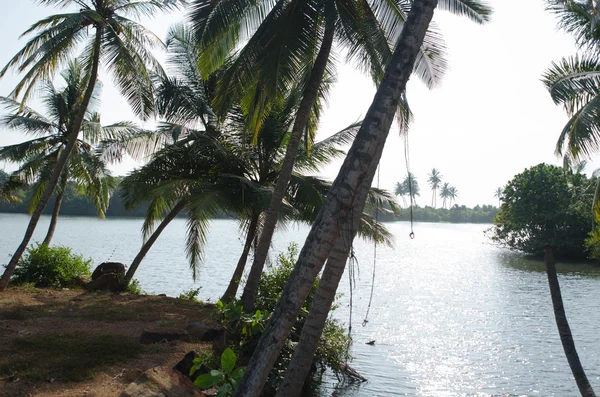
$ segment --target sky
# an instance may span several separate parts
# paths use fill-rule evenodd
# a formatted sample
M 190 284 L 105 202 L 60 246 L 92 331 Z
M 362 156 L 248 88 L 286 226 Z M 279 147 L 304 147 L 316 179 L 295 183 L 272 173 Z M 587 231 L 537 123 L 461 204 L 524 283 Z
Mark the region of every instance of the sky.
M 497 204 L 494 191 L 526 168 L 542 162 L 560 165 L 561 161 L 554 154 L 556 140 L 568 118 L 562 108 L 555 105 L 541 82 L 543 72 L 562 57 L 576 54 L 576 49 L 573 38 L 557 30 L 555 16 L 544 10 L 544 0 L 488 0 L 495 12 L 490 23 L 481 26 L 438 9 L 433 17 L 443 34 L 446 44 L 449 69 L 440 85 L 432 90 L 428 89 L 414 76 L 407 85 L 407 96 L 414 115 L 408 138 L 409 165 L 421 188 L 421 196 L 416 199 L 419 205 L 431 204 L 431 191 L 426 182 L 428 173 L 435 167 L 441 171 L 444 180 L 459 189 L 458 205 Z M 342 53 L 338 53 L 337 80 L 322 118 L 317 139 L 322 139 L 364 117 L 376 91 L 369 78 L 346 63 Z M 0 65 L 4 65 L 27 42 L 18 36 L 33 23 L 43 17 L 59 11 L 37 5 L 31 0 L 0 0 L 2 11 Z M 390 133 L 381 162 L 379 186 L 390 190 L 406 176 L 405 142 L 394 125 Z M 103 85 L 101 111 L 104 123 L 135 119 L 126 102 L 113 87 L 110 76 L 102 72 Z M 144 20 L 145 26 L 163 38 L 169 26 L 183 18 L 181 13 Z M 23 140 L 23 135 L 0 128 L 0 146 L 16 143 Z M 18 80 L 18 76 L 10 74 L 0 80 L 0 95 L 8 95 Z M 126 174 L 137 165 L 133 160 L 111 167 L 115 174 Z M 333 180 L 341 164 L 341 160 L 323 169 L 322 176 Z M 600 161 L 591 161 L 586 171 L 590 173 L 600 166 Z M 11 171 L 14 165 L 0 163 L 0 168 Z M 35 99 L 31 105 L 42 111 Z

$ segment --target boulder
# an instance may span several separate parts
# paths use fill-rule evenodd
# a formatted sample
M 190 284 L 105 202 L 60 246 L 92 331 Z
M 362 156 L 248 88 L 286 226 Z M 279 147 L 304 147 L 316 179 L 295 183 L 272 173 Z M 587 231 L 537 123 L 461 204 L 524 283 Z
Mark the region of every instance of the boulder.
M 105 274 L 111 273 L 112 274 L 116 274 L 120 276 L 125 276 L 125 267 L 122 263 L 112 262 L 105 262 L 98 265 L 92 274 L 92 281 L 100 277 Z
M 145 344 L 152 344 L 162 342 L 166 342 L 178 340 L 189 341 L 189 334 L 184 330 L 154 330 L 144 329 L 140 338 L 140 343 Z
M 195 351 L 190 351 L 185 355 L 183 359 L 174 366 L 173 369 L 178 371 L 184 375 L 188 377 L 193 381 L 197 378 L 200 374 L 209 372 L 208 368 L 201 364 L 201 368 L 192 375 L 190 377 L 190 371 L 193 365 L 193 360 L 199 356 Z
M 200 321 L 190 321 L 186 327 L 186 330 L 191 338 L 198 341 L 213 341 L 222 336 L 225 332 L 222 327 L 217 325 L 213 326 Z
M 206 397 L 206 395 L 197 388 L 190 379 L 174 369 L 167 367 L 155 367 L 145 372 L 125 388 L 119 397 Z
M 121 288 L 121 284 L 120 284 L 118 275 L 114 273 L 108 273 L 100 276 L 86 284 L 85 288 L 92 291 L 97 290 L 109 290 L 114 292 L 118 292 Z
M 135 381 L 138 377 L 142 375 L 143 371 L 137 368 L 132 368 L 134 369 L 123 369 L 123 370 L 120 375 L 124 382 L 129 383 Z

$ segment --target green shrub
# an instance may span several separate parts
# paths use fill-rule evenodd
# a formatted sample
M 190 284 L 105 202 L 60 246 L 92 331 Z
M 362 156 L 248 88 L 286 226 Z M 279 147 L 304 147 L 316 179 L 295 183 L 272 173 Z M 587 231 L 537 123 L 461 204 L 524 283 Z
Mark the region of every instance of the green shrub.
M 210 372 L 199 375 L 195 380 L 194 384 L 201 389 L 208 389 L 214 387 L 218 387 L 216 397 L 228 397 L 233 395 L 237 389 L 240 382 L 245 372 L 246 367 L 236 367 L 237 357 L 231 348 L 226 348 L 221 356 L 220 369 L 211 369 Z M 190 376 L 194 375 L 200 369 L 208 364 L 203 358 L 197 357 L 193 362 L 194 364 L 190 371 Z
M 135 295 L 142 295 L 146 293 L 142 290 L 139 280 L 135 279 L 132 279 L 126 287 L 125 292 Z
M 218 301 L 216 315 L 227 330 L 231 338 L 238 343 L 235 347 L 241 356 L 250 355 L 256 346 L 265 326 L 279 299 L 295 265 L 299 247 L 295 244 L 291 244 L 288 248 L 287 252 L 279 254 L 275 265 L 271 265 L 263 275 L 257 292 L 256 305 L 256 313 L 243 313 L 241 302 L 237 301 L 225 304 Z M 344 329 L 340 323 L 330 318 L 327 321 L 314 358 L 314 367 L 329 368 L 336 372 L 349 358 L 347 354 L 350 341 Z M 265 391 L 267 396 L 276 390 L 277 386 L 282 380 L 291 358 L 310 308 L 314 294 L 318 288 L 319 278 L 313 285 L 299 316 L 291 331 L 269 376 Z M 332 311 L 338 306 L 333 303 Z
M 196 302 L 198 301 L 197 297 L 199 296 L 200 292 L 200 291 L 202 287 L 197 287 L 199 288 L 193 289 L 193 288 L 183 292 L 179 295 L 179 299 L 182 300 L 186 300 Z
M 585 242 L 591 229 L 593 218 L 591 209 L 592 205 L 594 181 L 589 180 L 582 174 L 565 173 L 563 169 L 552 165 L 540 164 L 525 170 L 509 181 L 504 190 L 500 211 L 494 220 L 495 226 L 490 229 L 492 241 L 508 248 L 530 254 L 542 256 L 546 244 L 552 245 L 556 256 L 561 258 L 582 259 L 586 258 L 585 245 L 590 253 L 593 249 L 593 241 Z
M 50 247 L 43 244 L 39 244 L 28 248 L 26 253 L 19 262 L 15 270 L 13 280 L 15 284 L 33 283 L 37 288 L 54 287 L 61 288 L 73 285 L 82 277 L 89 277 L 90 273 L 91 259 L 85 259 L 80 255 L 73 254 L 70 248 L 62 246 L 54 246 Z

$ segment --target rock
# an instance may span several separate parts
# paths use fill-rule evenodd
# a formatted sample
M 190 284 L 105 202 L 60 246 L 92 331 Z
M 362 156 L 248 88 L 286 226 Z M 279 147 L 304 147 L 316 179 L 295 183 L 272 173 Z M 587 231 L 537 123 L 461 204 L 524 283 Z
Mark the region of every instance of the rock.
M 174 366 L 173 369 L 178 371 L 193 381 L 202 373 L 205 373 L 209 371 L 201 371 L 195 371 L 194 375 L 190 376 L 190 371 L 193 365 L 193 360 L 199 355 L 194 351 L 190 351 L 185 355 L 183 359 Z
M 195 386 L 190 379 L 174 369 L 166 367 L 155 367 L 145 372 L 125 388 L 119 397 L 206 397 L 206 395 Z
M 136 379 L 140 376 L 141 376 L 143 372 L 139 369 L 138 368 L 135 368 L 131 369 L 123 369 L 123 371 L 119 375 L 123 380 L 124 382 L 129 383 L 133 382 Z
M 192 339 L 200 341 L 212 341 L 218 338 L 224 334 L 224 329 L 219 326 L 212 326 L 200 321 L 189 321 L 186 330 Z
M 375 340 L 369 340 L 371 341 L 367 341 L 366 344 L 369 345 L 375 345 Z
M 120 287 L 119 278 L 116 273 L 108 273 L 100 276 L 98 278 L 94 279 L 87 284 L 85 288 L 92 291 L 99 290 L 109 290 L 115 292 L 120 291 Z
M 189 335 L 187 331 L 183 330 L 152 330 L 144 329 L 140 338 L 140 343 L 145 344 L 152 344 L 162 342 L 167 342 L 179 340 L 188 341 L 189 339 Z
M 112 262 L 104 262 L 97 267 L 92 274 L 92 281 L 93 281 L 105 274 L 115 274 L 125 276 L 125 267 L 122 263 Z
M 163 293 L 159 294 L 156 296 L 161 297 L 167 297 L 167 295 Z

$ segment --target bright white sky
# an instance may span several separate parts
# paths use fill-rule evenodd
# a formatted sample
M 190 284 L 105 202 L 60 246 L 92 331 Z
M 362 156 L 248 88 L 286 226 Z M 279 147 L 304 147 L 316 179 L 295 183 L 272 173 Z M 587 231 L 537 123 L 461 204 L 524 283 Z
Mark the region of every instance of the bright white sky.
M 562 109 L 554 105 L 540 80 L 542 74 L 553 61 L 575 53 L 574 40 L 557 30 L 555 17 L 544 10 L 544 0 L 490 0 L 495 12 L 491 23 L 481 26 L 438 10 L 434 17 L 444 35 L 448 49 L 449 70 L 441 86 L 430 91 L 414 77 L 409 83 L 407 93 L 415 118 L 409 135 L 410 165 L 420 184 L 422 192 L 417 202 L 422 205 L 431 202 L 431 193 L 426 183 L 427 173 L 434 167 L 440 169 L 444 180 L 457 187 L 460 196 L 456 203 L 469 205 L 498 203 L 493 196 L 495 190 L 525 168 L 541 162 L 561 164 L 554 154 L 555 142 L 567 119 Z M 325 137 L 362 118 L 370 105 L 375 91 L 369 79 L 342 62 L 341 56 L 337 81 L 321 124 L 319 138 Z M 18 39 L 19 34 L 42 17 L 55 13 L 53 9 L 37 6 L 30 0 L 0 0 L 2 11 L 0 64 L 4 65 L 26 42 Z M 381 188 L 390 189 L 406 175 L 403 141 L 393 129 L 388 140 L 381 163 Z M 110 78 L 105 77 L 101 109 L 104 124 L 133 118 L 127 104 L 112 86 Z M 146 21 L 145 25 L 162 38 L 171 23 L 179 19 L 181 15 L 169 15 Z M 23 136 L 3 129 L 0 133 L 0 146 L 19 142 Z M 9 75 L 0 81 L 0 95 L 8 95 L 17 81 L 17 76 Z M 136 165 L 132 160 L 112 168 L 118 174 L 125 174 Z M 341 162 L 324 170 L 324 176 L 333 180 Z M 588 172 L 600 165 L 597 161 L 588 167 Z M 14 167 L 4 165 L 7 171 Z

